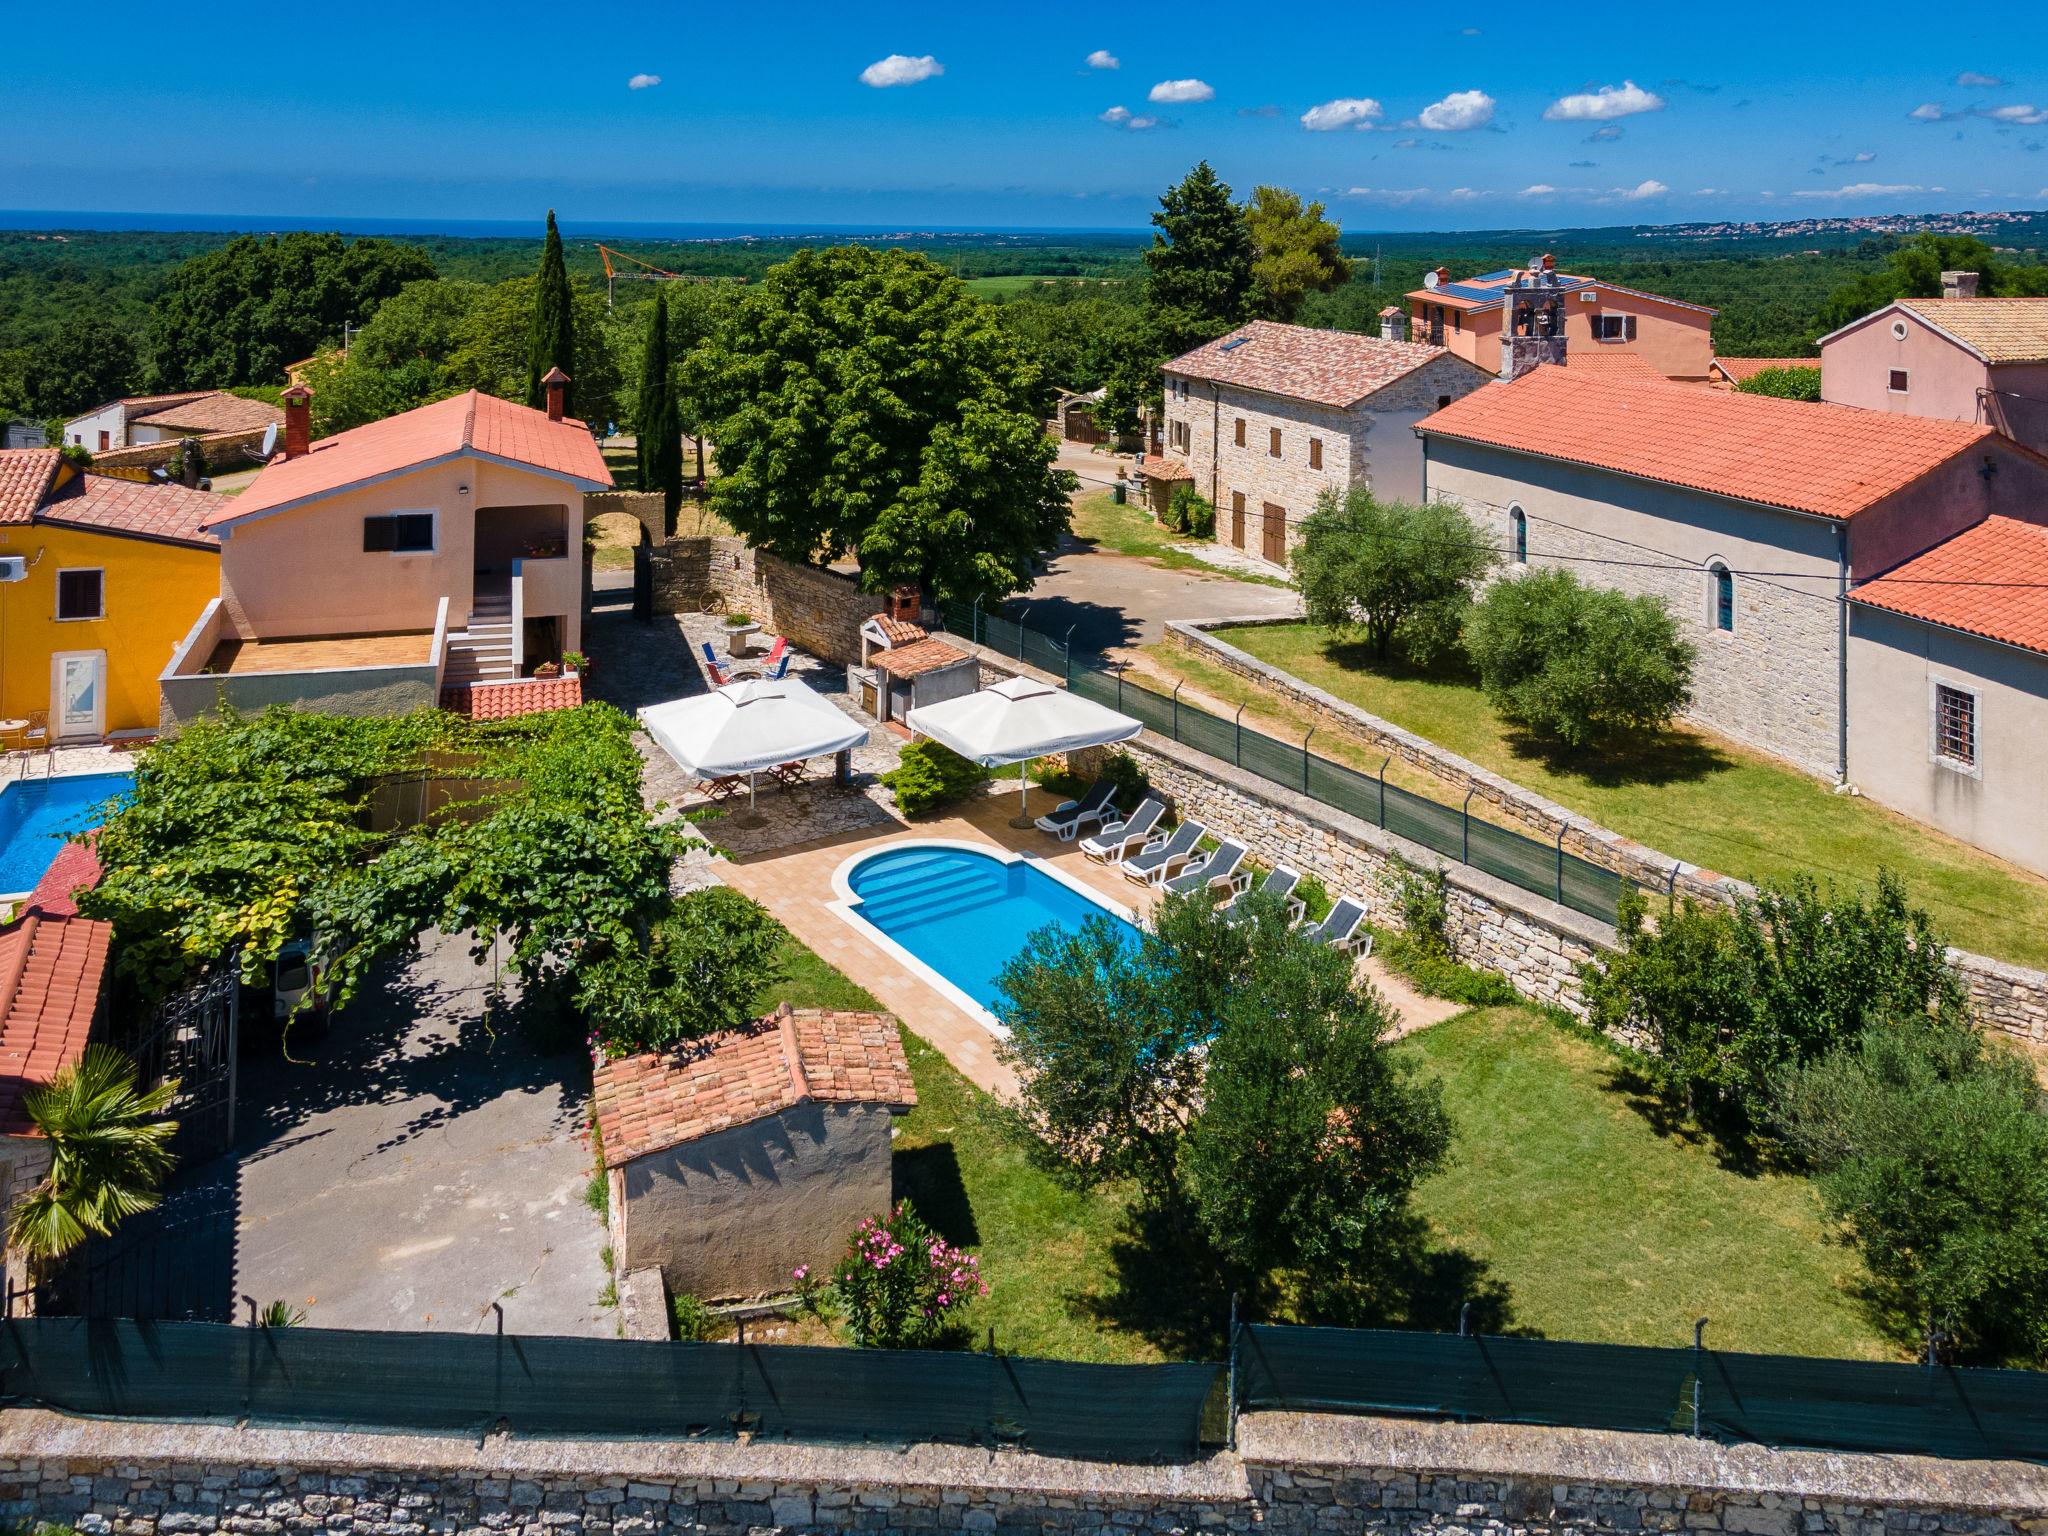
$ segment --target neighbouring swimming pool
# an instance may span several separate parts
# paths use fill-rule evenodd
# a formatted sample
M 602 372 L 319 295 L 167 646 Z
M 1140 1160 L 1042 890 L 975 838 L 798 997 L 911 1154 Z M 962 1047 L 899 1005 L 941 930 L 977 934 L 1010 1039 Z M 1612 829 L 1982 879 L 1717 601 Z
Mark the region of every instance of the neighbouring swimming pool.
M 1002 998 L 996 978 L 1033 932 L 1050 924 L 1077 933 L 1089 918 L 1107 917 L 1119 925 L 1136 945 L 1140 932 L 1125 917 L 1024 860 L 1007 860 L 967 848 L 912 845 L 881 851 L 858 861 L 845 880 L 855 900 L 849 910 L 923 964 L 980 1009 L 994 1015 Z
M 127 773 L 115 773 L 18 780 L 0 787 L 0 895 L 30 891 L 58 854 L 64 840 L 72 833 L 92 828 L 104 820 L 106 812 L 126 799 L 133 780 Z

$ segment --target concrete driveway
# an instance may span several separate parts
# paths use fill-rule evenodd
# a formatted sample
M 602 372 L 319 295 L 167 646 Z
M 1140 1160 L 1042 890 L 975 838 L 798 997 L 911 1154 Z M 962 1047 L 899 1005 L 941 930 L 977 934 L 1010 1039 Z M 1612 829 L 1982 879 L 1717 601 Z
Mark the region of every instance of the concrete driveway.
M 301 1066 L 270 1056 L 245 1065 L 239 1095 L 242 1123 L 236 1152 L 208 1171 L 232 1184 L 236 1211 L 235 1291 L 264 1305 L 279 1297 L 303 1309 L 314 1327 L 451 1331 L 494 1329 L 500 1305 L 507 1333 L 610 1335 L 616 1314 L 599 1305 L 605 1228 L 582 1200 L 592 1161 L 585 1133 L 589 1069 L 579 1050 L 540 1055 L 510 1009 L 490 1010 L 491 967 L 471 963 L 466 941 L 434 936 L 418 958 L 383 969 L 372 990 L 335 1021 L 325 1040 L 294 1039 Z

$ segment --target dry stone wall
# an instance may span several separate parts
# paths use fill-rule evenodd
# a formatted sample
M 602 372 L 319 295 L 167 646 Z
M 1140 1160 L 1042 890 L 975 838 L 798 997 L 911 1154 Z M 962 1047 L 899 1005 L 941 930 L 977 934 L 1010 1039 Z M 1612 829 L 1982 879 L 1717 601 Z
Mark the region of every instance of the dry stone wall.
M 806 652 L 842 664 L 854 664 L 860 658 L 859 626 L 887 606 L 883 596 L 862 591 L 851 577 L 829 570 L 797 565 L 751 549 L 742 539 L 726 537 L 687 537 L 670 540 L 656 551 L 654 605 L 671 612 L 695 611 L 708 593 L 714 595 L 726 613 L 743 613 Z

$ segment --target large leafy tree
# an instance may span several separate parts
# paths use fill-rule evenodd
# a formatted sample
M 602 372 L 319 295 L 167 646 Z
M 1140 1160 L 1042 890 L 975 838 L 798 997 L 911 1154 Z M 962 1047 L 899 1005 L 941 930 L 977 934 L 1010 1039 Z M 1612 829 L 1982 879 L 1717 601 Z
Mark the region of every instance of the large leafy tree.
M 171 1142 L 178 1126 L 164 1116 L 176 1095 L 176 1081 L 145 1091 L 137 1089 L 135 1064 L 110 1045 L 89 1044 L 77 1062 L 60 1070 L 47 1085 L 29 1092 L 23 1107 L 50 1147 L 49 1174 L 22 1198 L 8 1217 L 8 1245 L 42 1261 L 60 1257 L 90 1236 L 108 1234 L 120 1220 L 155 1207 L 159 1185 L 172 1166 Z
M 1465 645 L 1487 697 L 1506 719 L 1573 749 L 1662 728 L 1688 703 L 1695 648 L 1681 636 L 1663 599 L 1583 585 L 1570 570 L 1537 570 L 1495 583 L 1472 609 L 1464 624 Z
M 665 293 L 658 291 L 650 308 L 643 342 L 636 400 L 635 431 L 640 490 L 661 492 L 668 526 L 672 531 L 682 492 L 681 424 L 678 412 L 676 373 L 670 354 L 671 336 L 669 309 Z
M 578 971 L 576 999 L 600 1048 L 611 1056 L 664 1050 L 721 1030 L 736 1029 L 756 1017 L 755 998 L 782 974 L 780 955 L 786 931 L 765 909 L 729 887 L 719 886 L 683 895 L 652 928 L 645 947 L 619 947 Z
M 174 271 L 152 307 L 149 331 L 150 375 L 156 388 L 174 389 L 279 383 L 288 364 L 309 356 L 321 343 L 341 338 L 345 324 L 365 325 L 381 303 L 410 282 L 435 276 L 432 259 L 419 248 L 376 239 L 345 240 L 337 234 L 293 233 L 270 237 L 242 236 L 218 249 L 190 259 Z
M 1361 632 L 1379 659 L 1389 658 L 1397 637 L 1412 660 L 1425 661 L 1455 641 L 1475 583 L 1492 567 L 1495 558 L 1463 511 L 1443 501 L 1418 504 L 1379 500 L 1364 486 L 1354 486 L 1340 499 L 1327 492 L 1303 525 L 1291 562 L 1310 622 L 1342 633 Z
M 540 408 L 545 402 L 542 378 L 556 366 L 572 376 L 572 384 L 565 398 L 565 405 L 581 396 L 573 381 L 576 358 L 576 321 L 561 239 L 553 209 L 548 210 L 543 248 L 533 293 L 524 397 L 528 404 Z
M 716 507 L 753 545 L 801 562 L 855 555 L 870 589 L 906 582 L 954 599 L 1005 595 L 1031 586 L 1037 564 L 1066 527 L 1069 478 L 1051 466 L 1056 450 L 1041 428 L 1048 393 L 1037 368 L 960 282 L 921 254 L 840 247 L 802 253 L 773 269 L 739 301 L 729 344 L 694 354 L 691 386 L 709 408 L 720 460 Z
M 1320 201 L 1304 204 L 1298 193 L 1265 184 L 1256 188 L 1243 216 L 1253 244 L 1252 307 L 1263 318 L 1292 322 L 1307 294 L 1329 291 L 1351 280 L 1351 264 L 1341 253 L 1341 232 Z
M 128 331 L 116 324 L 88 317 L 72 319 L 22 353 L 23 406 L 39 417 L 68 417 L 127 394 L 138 378 L 137 354 Z
M 473 388 L 511 400 L 524 399 L 530 322 L 534 309 L 537 278 L 514 278 L 488 287 L 468 316 L 444 372 L 446 393 Z M 622 418 L 622 357 L 630 356 L 630 338 L 608 312 L 602 295 L 578 288 L 569 296 L 574 318 L 574 349 L 571 361 L 562 365 L 572 377 L 575 413 L 598 429 Z
M 314 396 L 312 407 L 316 432 L 323 436 L 408 410 L 456 392 L 449 361 L 464 341 L 473 317 L 489 293 L 488 285 L 460 280 L 426 280 L 410 283 L 382 304 L 366 326 L 356 333 L 346 354 L 333 348 L 317 357 L 305 375 Z
M 1252 311 L 1254 243 L 1243 212 L 1234 201 L 1231 189 L 1204 160 L 1162 196 L 1160 209 L 1151 216 L 1156 233 L 1144 256 L 1148 271 L 1147 297 L 1168 356 L 1210 339 L 1247 319 Z
M 1942 291 L 1940 274 L 1945 270 L 1976 271 L 1979 275 L 1979 293 L 1985 296 L 2023 296 L 2048 294 L 2048 265 L 2013 263 L 1981 239 L 1964 235 L 1921 233 L 1902 242 L 1889 252 L 1883 266 L 1836 289 L 1821 308 L 1819 334 L 1829 333 L 1897 299 L 1938 297 Z
M 1764 368 L 1734 385 L 1738 392 L 1811 402 L 1821 400 L 1821 371 L 1817 360 L 1812 366 L 1787 366 Z

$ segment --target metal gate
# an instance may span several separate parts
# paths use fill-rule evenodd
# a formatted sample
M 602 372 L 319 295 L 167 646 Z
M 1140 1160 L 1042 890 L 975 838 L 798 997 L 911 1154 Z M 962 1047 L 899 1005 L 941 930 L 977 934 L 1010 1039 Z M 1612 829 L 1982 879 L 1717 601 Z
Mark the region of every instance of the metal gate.
M 240 985 L 238 959 L 232 954 L 222 959 L 201 981 L 166 1001 L 130 1038 L 114 1041 L 136 1061 L 138 1084 L 147 1089 L 175 1079 L 179 1088 L 168 1113 L 179 1125 L 173 1148 L 180 1165 L 188 1167 L 224 1152 L 234 1142 Z

